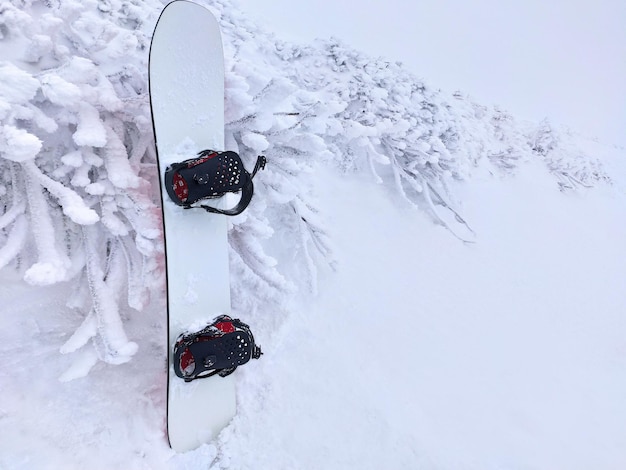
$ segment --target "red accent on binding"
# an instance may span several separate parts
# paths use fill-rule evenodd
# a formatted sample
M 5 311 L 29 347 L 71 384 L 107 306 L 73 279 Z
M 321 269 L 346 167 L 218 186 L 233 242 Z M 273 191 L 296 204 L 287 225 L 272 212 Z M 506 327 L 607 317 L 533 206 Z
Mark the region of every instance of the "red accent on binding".
M 180 357 L 180 370 L 187 375 L 190 375 L 195 369 L 195 360 L 192 354 L 188 348 L 186 348 Z
M 174 187 L 174 191 L 179 200 L 183 203 L 187 201 L 189 193 L 188 187 L 186 182 L 178 172 L 175 172 L 173 178 Z
M 225 333 L 231 333 L 236 331 L 234 326 L 233 326 L 232 322 L 221 322 L 216 324 L 216 328 Z
M 209 154 L 197 159 L 192 161 L 188 163 L 187 167 L 190 168 L 194 167 L 203 163 L 210 159 L 211 159 L 217 156 L 219 154 L 216 152 Z

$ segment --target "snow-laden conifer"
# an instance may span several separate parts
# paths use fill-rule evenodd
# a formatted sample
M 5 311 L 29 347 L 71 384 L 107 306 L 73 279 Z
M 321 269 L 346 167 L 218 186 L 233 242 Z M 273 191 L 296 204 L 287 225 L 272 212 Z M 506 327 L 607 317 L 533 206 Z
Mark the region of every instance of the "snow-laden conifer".
M 537 125 L 518 121 L 503 110 L 481 106 L 460 93 L 448 96 L 406 71 L 401 64 L 367 56 L 334 39 L 303 46 L 285 43 L 255 25 L 229 0 L 200 1 L 214 12 L 222 27 L 225 55 L 225 112 L 227 149 L 238 151 L 249 168 L 260 153 L 270 162 L 255 183 L 255 198 L 245 213 L 233 219 L 229 229 L 232 296 L 236 313 L 277 315 L 296 288 L 316 292 L 319 269 L 336 266 L 332 229 L 318 207 L 313 175 L 319 171 L 341 172 L 346 179 L 363 172 L 385 187 L 397 203 L 421 210 L 463 240 L 474 240 L 470 219 L 466 221 L 453 185 L 478 173 L 505 174 L 514 172 L 523 161 L 543 163 L 563 190 L 589 187 L 607 178 L 596 158 L 577 149 L 566 133 L 545 122 Z M 153 292 L 162 302 L 164 289 L 162 241 L 156 166 L 148 96 L 147 65 L 150 37 L 164 2 L 54 0 L 47 2 L 10 0 L 0 8 L 0 82 L 0 266 L 19 270 L 26 281 L 38 285 L 69 281 L 77 285 L 67 305 L 81 313 L 74 336 L 69 333 L 61 352 L 74 354 L 77 362 L 64 379 L 85 375 L 98 359 L 115 365 L 129 360 L 138 347 L 125 332 L 123 319 L 146 307 Z M 293 254 L 289 260 L 279 258 L 277 252 Z

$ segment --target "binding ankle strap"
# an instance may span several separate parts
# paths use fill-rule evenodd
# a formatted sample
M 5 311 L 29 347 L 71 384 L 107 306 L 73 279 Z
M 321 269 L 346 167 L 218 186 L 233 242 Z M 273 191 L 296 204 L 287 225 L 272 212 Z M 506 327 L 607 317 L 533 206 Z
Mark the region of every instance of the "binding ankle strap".
M 185 209 L 198 208 L 202 208 L 208 212 L 230 216 L 234 216 L 243 212 L 252 200 L 254 190 L 253 179 L 257 172 L 264 169 L 267 161 L 265 156 L 258 156 L 253 172 L 249 175 L 244 168 L 244 173 L 243 177 L 248 178 L 241 191 L 241 197 L 237 205 L 230 209 L 221 209 L 203 204 L 197 206 L 189 205 L 185 206 Z

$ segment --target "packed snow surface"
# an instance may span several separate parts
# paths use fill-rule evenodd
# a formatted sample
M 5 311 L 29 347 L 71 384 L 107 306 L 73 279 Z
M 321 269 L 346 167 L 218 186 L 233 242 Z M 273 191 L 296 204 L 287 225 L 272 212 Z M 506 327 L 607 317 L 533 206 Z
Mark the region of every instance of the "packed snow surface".
M 322 172 L 323 212 L 331 223 L 339 257 L 336 272 L 323 272 L 319 296 L 296 295 L 283 326 L 256 336 L 266 353 L 261 360 L 238 372 L 238 415 L 217 441 L 188 454 L 174 455 L 167 447 L 163 429 L 165 393 L 163 306 L 159 303 L 133 322 L 130 335 L 142 346 L 133 361 L 121 367 L 99 366 L 85 379 L 60 384 L 57 378 L 68 362 L 56 352 L 74 318 L 62 304 L 70 285 L 59 288 L 31 288 L 5 274 L 1 289 L 7 314 L 1 317 L 3 402 L 1 419 L 0 468 L 240 468 L 244 469 L 393 468 L 439 468 L 619 469 L 626 465 L 626 361 L 625 274 L 626 252 L 625 199 L 603 191 L 567 197 L 553 188 L 550 180 L 534 171 L 508 180 L 481 180 L 462 188 L 465 212 L 479 236 L 476 244 L 463 244 L 415 211 L 395 203 L 382 188 L 363 178 L 345 179 Z M 276 252 L 278 258 L 289 258 L 292 254 Z

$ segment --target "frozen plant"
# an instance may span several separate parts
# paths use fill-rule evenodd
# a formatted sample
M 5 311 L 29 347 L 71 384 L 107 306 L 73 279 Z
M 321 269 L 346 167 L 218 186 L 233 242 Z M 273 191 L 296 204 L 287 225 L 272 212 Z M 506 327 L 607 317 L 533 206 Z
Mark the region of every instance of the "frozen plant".
M 268 332 L 280 321 L 291 294 L 300 288 L 316 293 L 319 270 L 336 267 L 332 232 L 318 206 L 315 187 L 319 170 L 342 172 L 346 178 L 359 171 L 368 174 L 402 204 L 421 210 L 464 241 L 475 236 L 462 216 L 462 202 L 456 198 L 452 186 L 480 171 L 499 176 L 515 173 L 522 163 L 534 159 L 543 163 L 562 189 L 583 188 L 607 179 L 599 163 L 570 144 L 567 135 L 547 124 L 523 125 L 504 111 L 475 104 L 460 93 L 448 96 L 406 71 L 401 64 L 367 56 L 333 39 L 302 46 L 284 43 L 249 21 L 231 0 L 198 1 L 216 14 L 222 30 L 226 70 L 226 148 L 238 151 L 249 168 L 260 153 L 268 156 L 268 167 L 255 182 L 255 198 L 245 213 L 232 219 L 229 229 L 232 297 L 237 299 L 234 313 L 262 314 Z M 165 1 L 149 0 L 9 0 L 0 4 L 0 267 L 18 270 L 26 281 L 37 286 L 71 281 L 76 287 L 67 305 L 81 312 L 82 320 L 60 350 L 75 354 L 76 362 L 63 379 L 84 376 L 98 360 L 115 365 L 130 360 L 138 346 L 125 334 L 124 319 L 146 307 L 153 292 L 163 297 L 163 257 L 157 174 L 149 105 L 147 67 L 150 37 Z
M 25 280 L 32 285 L 46 285 L 70 281 L 76 284 L 75 295 L 68 304 L 86 313 L 85 319 L 61 350 L 66 353 L 80 351 L 72 376 L 84 375 L 96 359 L 115 364 L 128 362 L 138 347 L 126 337 L 121 318 L 123 312 L 130 309 L 141 310 L 146 306 L 151 285 L 147 280 L 159 278 L 158 262 L 161 249 L 158 209 L 153 200 L 153 144 L 146 91 L 146 67 L 150 22 L 160 5 L 153 1 L 151 10 L 127 1 L 73 1 L 27 2 L 15 0 L 0 6 L 0 47 L 6 60 L 0 66 L 0 169 L 2 173 L 0 229 L 0 267 L 12 265 L 22 271 Z

